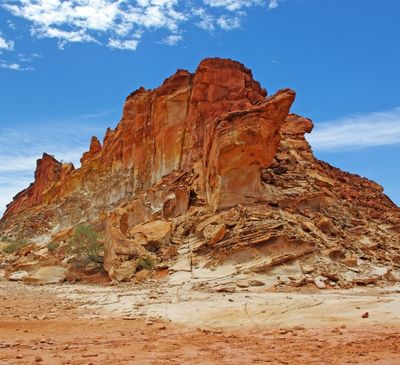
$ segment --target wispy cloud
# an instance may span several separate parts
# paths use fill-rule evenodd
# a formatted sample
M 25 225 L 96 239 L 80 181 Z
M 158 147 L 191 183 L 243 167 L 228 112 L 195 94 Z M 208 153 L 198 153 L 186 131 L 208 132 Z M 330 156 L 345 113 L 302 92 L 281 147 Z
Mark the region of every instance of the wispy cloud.
M 18 63 L 14 62 L 10 63 L 3 61 L 0 60 L 0 68 L 7 69 L 15 71 L 31 71 L 35 70 L 33 68 L 29 66 L 25 67 Z
M 54 123 L 43 121 L 17 129 L 10 127 L 0 127 L 0 217 L 4 211 L 6 204 L 10 202 L 15 194 L 27 187 L 32 182 L 37 159 L 41 157 L 44 152 L 54 155 L 59 161 L 72 162 L 79 167 L 79 161 L 84 151 L 88 150 L 91 135 L 103 136 L 107 124 L 104 122 L 107 112 L 100 112 L 98 113 L 90 113 Z
M 314 130 L 307 138 L 315 151 L 332 151 L 357 149 L 375 146 L 395 144 L 400 143 L 400 107 L 390 110 L 365 114 L 355 114 L 347 116 L 334 120 L 316 123 Z
M 215 17 L 207 12 L 205 9 L 199 8 L 194 8 L 192 11 L 196 18 L 197 19 L 195 25 L 204 30 L 210 32 L 215 30 Z
M 36 60 L 42 56 L 36 53 L 27 54 L 21 53 L 17 54 L 13 54 L 12 59 L 14 60 L 10 61 L 5 59 L 5 55 L 2 55 L 0 61 L 0 69 L 7 69 L 13 71 L 32 71 L 35 69 L 30 65 Z M 1 38 L 0 41 L 0 55 L 1 53 Z M 8 49 L 12 51 L 12 48 Z M 13 48 L 13 42 L 12 45 Z
M 217 19 L 217 24 L 224 30 L 230 30 L 238 28 L 241 26 L 241 20 L 239 16 L 232 17 L 222 16 Z
M 3 37 L 1 31 L 0 34 L 0 50 L 10 51 L 14 49 L 14 42 L 10 40 L 8 40 Z
M 123 50 L 136 50 L 137 46 L 138 46 L 139 40 L 135 39 L 128 40 L 110 39 L 108 43 L 108 45 L 111 49 L 112 48 Z
M 168 36 L 163 39 L 162 39 L 161 43 L 171 46 L 174 46 L 178 44 L 183 38 L 181 35 L 177 34 L 173 34 Z
M 52 38 L 57 40 L 59 48 L 63 49 L 68 43 L 95 43 L 118 49 L 135 50 L 139 44 L 143 33 L 147 31 L 161 30 L 168 33 L 161 38 L 161 43 L 176 45 L 182 38 L 182 25 L 191 22 L 205 30 L 210 31 L 217 29 L 228 31 L 240 27 L 241 21 L 246 15 L 246 9 L 257 6 L 272 9 L 278 6 L 278 0 L 200 0 L 196 1 L 178 0 L 45 0 L 3 0 L 1 7 L 15 17 L 24 19 L 30 26 L 30 32 L 33 37 L 40 38 Z M 10 48 L 14 46 L 13 42 L 0 38 L 0 48 Z M 11 19 L 7 19 L 9 26 L 14 25 Z
M 277 8 L 279 5 L 279 1 L 281 0 L 277 1 L 279 0 L 270 0 L 269 3 L 268 8 L 271 10 Z
M 263 1 L 261 0 L 204 0 L 204 3 L 212 7 L 221 7 L 233 12 L 241 9 L 244 8 L 256 5 L 262 5 Z

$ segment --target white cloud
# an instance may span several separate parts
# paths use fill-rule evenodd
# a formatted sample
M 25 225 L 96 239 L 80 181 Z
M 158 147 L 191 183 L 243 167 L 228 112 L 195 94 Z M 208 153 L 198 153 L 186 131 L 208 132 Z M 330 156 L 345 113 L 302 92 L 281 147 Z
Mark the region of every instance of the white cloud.
M 168 36 L 163 39 L 162 39 L 161 43 L 171 46 L 173 46 L 177 45 L 178 42 L 182 40 L 183 37 L 181 35 L 175 34 L 173 34 Z
M 15 71 L 31 71 L 35 70 L 31 67 L 24 67 L 19 64 L 14 62 L 13 63 L 9 63 L 0 60 L 0 68 L 7 69 Z
M 108 46 L 111 48 L 119 49 L 124 50 L 136 50 L 137 47 L 139 42 L 138 40 L 126 40 L 110 39 L 108 43 Z
M 14 49 L 14 42 L 10 40 L 5 40 L 7 39 L 3 38 L 2 34 L 0 32 L 0 50 L 3 50 L 10 51 Z
M 21 18 L 28 22 L 32 36 L 38 38 L 50 38 L 57 39 L 59 48 L 63 49 L 66 44 L 80 42 L 101 44 L 113 48 L 129 50 L 135 50 L 139 43 L 143 32 L 157 30 L 167 31 L 173 35 L 163 37 L 161 43 L 174 44 L 181 40 L 182 24 L 192 20 L 197 26 L 208 31 L 214 31 L 217 25 L 223 30 L 231 30 L 239 27 L 241 18 L 246 15 L 244 10 L 254 6 L 266 6 L 267 0 L 198 0 L 194 1 L 182 0 L 37 0 L 3 0 L 1 7 L 15 17 Z M 0 39 L 0 46 L 12 48 L 13 44 Z M 269 4 L 270 9 L 277 6 L 277 0 L 271 0 Z
M 382 145 L 387 145 L 400 143 L 400 107 L 388 111 L 349 115 L 335 120 L 318 123 L 316 123 L 314 131 L 306 137 L 315 151 L 332 151 L 358 149 L 363 148 Z
M 248 7 L 256 5 L 261 5 L 263 1 L 259 0 L 204 0 L 204 3 L 212 7 L 222 7 L 227 9 L 230 11 L 236 11 L 246 7 Z
M 8 27 L 12 29 L 12 30 L 16 30 L 17 27 L 16 26 L 11 20 L 7 20 L 7 23 Z
M 200 20 L 196 22 L 196 25 L 200 28 L 207 31 L 211 31 L 215 30 L 215 17 L 208 13 L 203 9 L 201 8 L 195 8 L 197 9 L 192 9 L 192 11 L 193 15 L 194 15 L 200 19 Z
M 270 0 L 268 7 L 271 10 L 276 8 L 280 5 L 279 4 L 278 0 Z
M 41 58 L 41 55 L 36 53 L 27 54 L 21 53 L 20 52 L 17 56 L 17 57 L 20 62 L 30 63 L 34 61 L 36 59 Z
M 54 38 L 59 39 L 62 43 L 62 41 L 69 42 L 97 42 L 95 38 L 87 34 L 86 34 L 84 30 L 74 31 L 69 31 L 60 29 L 53 27 L 49 26 L 47 27 L 33 28 L 31 33 L 36 35 L 40 38 Z
M 234 17 L 220 16 L 222 17 L 218 18 L 217 23 L 223 30 L 230 30 L 235 29 L 240 27 L 241 23 L 240 18 L 238 17 Z
M 140 0 L 136 1 L 128 0 L 72 0 L 68 1 L 58 0 L 5 0 L 3 7 L 15 16 L 23 18 L 31 23 L 31 33 L 38 38 L 58 38 L 61 49 L 68 42 L 88 42 L 103 43 L 100 35 L 106 35 L 110 39 L 107 45 L 114 48 L 135 50 L 139 39 L 132 40 L 132 35 L 137 33 L 138 29 L 156 29 L 163 28 L 173 31 L 177 30 L 179 23 L 186 19 L 185 15 L 177 10 L 178 0 Z

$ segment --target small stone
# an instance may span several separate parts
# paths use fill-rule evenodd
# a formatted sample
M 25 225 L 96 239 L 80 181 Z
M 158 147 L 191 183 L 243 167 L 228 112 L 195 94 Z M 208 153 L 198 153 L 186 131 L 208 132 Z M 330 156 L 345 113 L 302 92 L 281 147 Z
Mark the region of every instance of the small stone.
M 368 318 L 369 317 L 369 313 L 367 312 L 366 312 L 360 317 L 364 318 Z
M 250 286 L 249 282 L 246 280 L 241 280 L 237 281 L 236 285 L 240 288 L 246 288 Z
M 325 289 L 326 287 L 326 285 L 324 281 L 325 281 L 325 278 L 321 276 L 316 276 L 318 277 L 314 278 L 314 282 L 317 288 L 321 289 Z
M 22 281 L 27 275 L 28 277 L 28 272 L 21 270 L 20 271 L 16 271 L 10 274 L 10 276 L 8 278 L 9 280 L 14 281 Z
M 305 276 L 301 274 L 299 275 L 295 275 L 288 278 L 291 280 L 291 285 L 295 287 L 299 287 L 303 286 L 307 284 L 307 280 Z
M 265 284 L 264 282 L 257 280 L 252 280 L 249 282 L 250 286 L 264 286 Z
M 330 233 L 331 229 L 332 223 L 330 219 L 326 217 L 323 217 L 319 219 L 319 220 L 316 224 L 316 225 L 322 232 L 326 234 Z
M 378 282 L 378 278 L 377 276 L 373 277 L 369 277 L 361 275 L 354 277 L 352 281 L 354 284 L 361 285 L 365 286 L 371 284 L 376 284 L 377 280 Z
M 204 237 L 208 243 L 209 245 L 213 246 L 217 243 L 223 239 L 226 233 L 226 228 L 225 224 L 210 224 L 204 228 L 203 233 Z
M 314 267 L 310 265 L 306 265 L 308 264 L 304 265 L 301 268 L 303 273 L 305 274 L 309 274 L 313 272 L 314 271 Z
M 356 267 L 358 264 L 357 260 L 357 256 L 351 255 L 353 256 L 348 256 L 343 260 L 343 264 L 350 267 Z
M 24 357 L 22 355 L 18 354 L 16 357 L 16 359 L 21 359 Z
M 148 320 L 144 323 L 148 326 L 150 326 L 154 324 L 152 321 Z
M 135 274 L 135 281 L 138 282 L 142 282 L 147 278 L 150 273 L 150 271 L 146 269 L 143 269 Z
M 235 287 L 220 287 L 222 288 L 218 288 L 217 291 L 217 292 L 224 293 L 234 293 L 235 291 Z
M 35 362 L 42 362 L 43 360 L 43 358 L 41 356 L 37 355 L 35 357 Z
M 163 259 L 166 260 L 167 260 L 173 257 L 177 256 L 178 252 L 178 250 L 176 246 L 174 245 L 169 245 L 165 250 L 163 254 Z

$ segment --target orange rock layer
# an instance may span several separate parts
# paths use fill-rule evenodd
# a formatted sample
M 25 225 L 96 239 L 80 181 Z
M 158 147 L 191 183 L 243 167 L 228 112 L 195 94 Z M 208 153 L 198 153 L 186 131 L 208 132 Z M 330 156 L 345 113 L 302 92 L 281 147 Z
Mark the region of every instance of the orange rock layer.
M 173 171 L 189 172 L 197 163 L 201 163 L 205 180 L 200 183 L 207 192 L 207 201 L 215 210 L 261 199 L 263 194 L 259 174 L 260 169 L 265 168 L 271 163 L 279 143 L 279 130 L 287 116 L 295 95 L 292 90 L 283 90 L 268 98 L 258 82 L 253 79 L 251 71 L 238 62 L 221 59 L 207 59 L 202 61 L 194 74 L 180 69 L 156 90 L 139 89 L 128 96 L 123 111 L 122 119 L 115 130 L 107 129 L 102 146 L 96 137 L 92 138 L 89 151 L 84 153 L 81 159 L 82 167 L 76 170 L 71 164 L 61 164 L 46 153 L 38 162 L 34 183 L 27 189 L 18 194 L 8 206 L 3 218 L 5 220 L 30 208 L 45 204 L 56 203 L 78 192 L 104 191 L 100 194 L 105 204 L 111 205 L 124 198 L 131 197 L 149 188 Z M 122 191 L 98 184 L 98 174 L 118 177 L 122 173 L 129 178 Z M 96 209 L 96 202 L 89 203 Z
M 66 245 L 74 227 L 83 223 L 93 223 L 102 232 L 104 251 L 104 267 L 111 279 L 116 281 L 131 280 L 142 267 L 143 259 L 170 265 L 180 246 L 190 248 L 190 263 L 208 261 L 206 266 L 227 263 L 238 272 L 267 272 L 274 266 L 296 260 L 306 264 L 307 270 L 297 266 L 298 275 L 290 275 L 287 282 L 296 287 L 314 282 L 317 287 L 344 287 L 381 281 L 400 281 L 400 209 L 385 196 L 382 187 L 372 181 L 344 172 L 316 159 L 303 134 L 312 132 L 313 124 L 309 119 L 288 113 L 296 95 L 292 90 L 284 89 L 269 97 L 252 76 L 252 72 L 237 62 L 221 59 L 203 60 L 194 74 L 180 70 L 155 90 L 139 89 L 127 97 L 121 120 L 115 130 L 108 129 L 102 143 L 93 136 L 88 152 L 83 153 L 79 170 L 71 164 L 62 164 L 46 154 L 38 161 L 34 183 L 15 197 L 0 222 L 0 236 L 28 239 L 41 247 L 52 240 Z M 33 245 L 29 245 L 19 254 L 25 257 Z M 14 263 L 14 269 L 27 264 L 23 261 Z

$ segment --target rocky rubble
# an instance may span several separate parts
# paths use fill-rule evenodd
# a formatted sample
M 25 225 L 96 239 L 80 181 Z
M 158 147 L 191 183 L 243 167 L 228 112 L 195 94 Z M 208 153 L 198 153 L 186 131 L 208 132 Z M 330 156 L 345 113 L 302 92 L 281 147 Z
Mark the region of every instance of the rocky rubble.
M 134 280 L 139 271 L 142 278 L 174 267 L 174 262 L 181 260 L 180 247 L 187 247 L 188 272 L 198 268 L 212 271 L 219 267 L 229 268 L 238 275 L 253 273 L 279 277 L 276 289 L 309 285 L 322 289 L 400 281 L 400 209 L 384 194 L 381 186 L 369 180 L 342 171 L 316 159 L 304 135 L 312 131 L 313 123 L 308 119 L 289 112 L 296 94 L 291 89 L 283 89 L 270 97 L 253 78 L 251 71 L 235 61 L 220 59 L 207 59 L 202 61 L 194 74 L 180 69 L 155 90 L 139 89 L 127 97 L 121 120 L 115 130 L 108 129 L 102 144 L 93 136 L 89 151 L 83 154 L 80 168 L 60 162 L 46 154 L 38 161 L 34 184 L 14 197 L 0 223 L 0 234 L 10 239 L 27 239 L 31 244 L 11 255 L 3 255 L 2 264 L 6 276 L 25 279 L 25 274 L 15 274 L 23 267 L 27 277 L 37 277 L 36 271 L 48 266 L 60 266 L 71 269 L 71 262 L 63 250 L 76 225 L 92 223 L 101 231 L 104 250 L 104 268 L 113 281 Z M 60 242 L 59 248 L 51 252 L 46 247 L 51 242 Z M 283 275 L 278 269 L 290 267 Z

